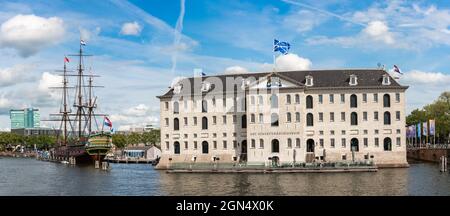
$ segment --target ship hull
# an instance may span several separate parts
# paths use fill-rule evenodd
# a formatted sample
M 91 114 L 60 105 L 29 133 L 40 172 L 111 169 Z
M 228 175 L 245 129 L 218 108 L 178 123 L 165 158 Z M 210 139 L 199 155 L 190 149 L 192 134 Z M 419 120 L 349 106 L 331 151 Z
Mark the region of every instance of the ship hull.
M 92 147 L 90 148 L 86 148 L 86 153 L 91 157 L 93 161 L 103 161 L 106 155 L 110 149 L 110 147 Z
M 94 162 L 94 161 L 90 155 L 86 152 L 84 145 L 80 146 L 66 146 L 58 147 L 54 149 L 53 157 L 57 160 L 64 161 L 68 161 L 70 157 L 71 158 L 75 158 L 75 162 L 78 164 L 89 164 Z

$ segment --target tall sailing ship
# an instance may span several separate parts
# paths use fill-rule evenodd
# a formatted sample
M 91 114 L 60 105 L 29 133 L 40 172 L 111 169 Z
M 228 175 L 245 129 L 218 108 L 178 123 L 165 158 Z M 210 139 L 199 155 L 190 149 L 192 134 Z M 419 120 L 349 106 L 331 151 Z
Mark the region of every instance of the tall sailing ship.
M 97 118 L 103 118 L 110 129 L 113 127 L 106 114 L 97 114 L 95 111 L 97 107 L 97 98 L 94 94 L 93 88 L 102 87 L 93 85 L 94 78 L 99 76 L 94 74 L 85 72 L 84 58 L 91 55 L 83 54 L 83 47 L 87 44 L 81 39 L 79 53 L 74 55 L 69 55 L 78 59 L 78 64 L 76 70 L 72 71 L 67 70 L 67 65 L 70 61 L 68 57 L 64 56 L 64 70 L 62 70 L 62 86 L 54 88 L 62 89 L 62 98 L 60 112 L 56 114 L 50 114 L 54 121 L 60 122 L 60 134 L 58 134 L 56 146 L 53 150 L 53 157 L 64 161 L 71 160 L 77 163 L 87 163 L 97 161 L 102 161 L 108 152 L 112 147 L 112 136 L 110 130 L 104 131 L 104 124 L 101 124 L 101 130 Z M 74 93 L 73 107 L 75 111 L 74 113 L 69 105 L 69 89 L 75 90 Z M 75 86 L 69 86 L 69 77 L 73 77 L 77 80 Z

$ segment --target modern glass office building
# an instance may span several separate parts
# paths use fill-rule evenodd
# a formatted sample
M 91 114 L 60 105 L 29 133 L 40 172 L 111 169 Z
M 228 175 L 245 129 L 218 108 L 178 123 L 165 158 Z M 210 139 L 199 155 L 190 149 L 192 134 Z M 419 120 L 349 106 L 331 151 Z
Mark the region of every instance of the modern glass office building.
M 40 116 L 39 109 L 31 108 L 28 108 L 24 109 L 14 109 L 10 110 L 11 129 L 26 128 L 36 128 L 40 127 Z

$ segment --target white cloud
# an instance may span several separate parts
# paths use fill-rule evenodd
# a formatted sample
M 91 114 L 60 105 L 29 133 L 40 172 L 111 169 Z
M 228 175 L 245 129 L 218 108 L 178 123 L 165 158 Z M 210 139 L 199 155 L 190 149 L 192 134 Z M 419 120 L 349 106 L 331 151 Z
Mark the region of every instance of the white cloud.
M 142 27 L 135 21 L 136 22 L 131 22 L 125 23 L 123 24 L 121 29 L 120 34 L 127 35 L 132 35 L 136 36 L 140 35 L 141 31 L 142 31 Z
M 302 33 L 310 31 L 315 27 L 321 24 L 325 21 L 326 21 L 328 17 L 321 13 L 311 12 L 313 11 L 307 10 L 300 10 L 290 14 L 284 18 L 283 23 L 285 25 L 289 28 L 293 28 L 296 32 Z
M 224 72 L 224 74 L 241 74 L 250 72 L 245 68 L 240 66 L 230 66 L 232 67 L 227 67 Z
M 85 41 L 90 41 L 99 35 L 101 31 L 101 28 L 98 26 L 91 30 L 85 28 L 81 28 L 79 29 L 81 38 Z
M 159 107 L 152 108 L 144 104 L 139 104 L 139 105 L 125 109 L 123 112 L 111 115 L 110 119 L 113 123 L 113 125 L 119 125 L 118 130 L 127 130 L 133 127 L 142 127 L 148 124 L 157 125 L 159 124 L 159 119 L 157 116 L 159 111 Z
M 388 27 L 384 22 L 380 21 L 371 21 L 365 29 L 363 29 L 363 32 L 375 40 L 378 40 L 383 42 L 387 44 L 392 44 L 394 43 L 394 39 L 391 32 L 389 32 L 389 28 Z
M 44 72 L 41 77 L 38 84 L 38 89 L 41 93 L 48 94 L 52 97 L 52 98 L 57 99 L 59 94 L 58 92 L 52 90 L 51 87 L 57 87 L 62 85 L 62 77 L 57 75 L 52 74 L 48 72 Z
M 0 97 L 0 115 L 3 114 L 7 114 L 12 107 L 13 109 L 13 104 L 11 100 L 6 97 L 5 94 L 1 94 Z
M 3 47 L 15 48 L 21 56 L 26 57 L 33 55 L 43 48 L 52 45 L 59 43 L 63 38 L 65 31 L 63 20 L 61 18 L 55 17 L 46 18 L 33 15 L 23 15 L 19 14 L 2 23 L 0 30 L 0 45 Z
M 312 63 L 309 59 L 301 57 L 296 54 L 289 53 L 289 54 L 278 56 L 275 61 L 277 70 L 281 71 L 300 70 L 306 70 L 311 68 Z
M 0 87 L 4 87 L 17 84 L 22 82 L 31 81 L 34 77 L 30 75 L 29 71 L 30 72 L 32 68 L 31 65 L 17 65 L 11 68 L 0 69 Z
M 450 75 L 438 72 L 426 72 L 418 70 L 413 70 L 409 72 L 406 72 L 401 78 L 402 82 L 409 84 L 415 85 L 419 84 L 424 85 L 422 84 L 429 85 L 435 85 L 450 84 Z

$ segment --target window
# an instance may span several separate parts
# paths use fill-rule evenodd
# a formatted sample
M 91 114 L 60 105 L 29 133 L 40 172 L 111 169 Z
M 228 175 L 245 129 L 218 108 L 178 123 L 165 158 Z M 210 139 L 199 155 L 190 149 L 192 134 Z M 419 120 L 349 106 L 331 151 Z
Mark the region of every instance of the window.
M 227 137 L 227 133 L 223 133 L 223 137 Z
M 223 149 L 227 149 L 227 141 L 223 141 Z
M 305 82 L 306 86 L 313 86 L 313 77 L 309 75 L 305 77 L 306 79 L 306 84 Z
M 400 93 L 396 93 L 395 96 L 397 104 L 398 103 L 400 102 Z
M 365 93 L 363 93 L 362 97 L 363 95 L 363 100 L 362 98 L 363 102 L 363 103 L 367 103 L 367 94 Z
M 298 112 L 295 113 L 296 122 L 300 122 L 300 113 Z
M 271 126 L 279 126 L 279 121 L 278 114 L 274 113 L 272 113 L 271 116 Z
M 179 103 L 178 102 L 174 102 L 173 105 L 174 114 L 178 114 L 179 112 Z
M 247 121 L 245 113 L 241 118 L 241 124 L 242 128 L 247 128 Z
M 384 140 L 383 144 L 385 145 L 383 147 L 384 151 L 391 151 L 392 149 L 392 142 L 390 138 L 388 137 L 387 136 Z
M 260 139 L 260 148 L 264 148 L 264 140 L 262 139 Z
M 194 148 L 196 151 L 197 147 L 197 141 L 194 141 Z
M 401 130 L 399 129 L 397 129 L 396 132 L 397 134 L 401 134 Z
M 401 139 L 402 138 L 398 137 L 396 139 L 396 146 L 400 147 L 401 145 Z
M 363 130 L 363 134 L 367 135 L 368 134 L 368 130 Z
M 330 140 L 330 146 L 331 148 L 335 148 L 335 140 L 336 139 L 332 138 Z
M 292 148 L 292 139 L 290 138 L 288 138 L 287 143 L 287 148 Z
M 202 153 L 204 154 L 208 154 L 209 152 L 209 145 L 207 141 L 203 141 L 202 144 Z
M 233 124 L 236 124 L 237 123 L 237 119 L 236 115 L 234 115 L 232 116 L 233 120 Z
M 278 97 L 275 95 L 271 95 L 270 100 L 271 104 L 271 108 L 278 108 Z
M 323 122 L 323 113 L 321 112 L 319 112 L 319 122 Z
M 384 114 L 384 125 L 390 125 L 391 123 L 391 117 L 390 113 L 386 111 Z
M 329 97 L 329 101 L 330 103 L 334 103 L 334 94 L 330 94 Z
M 364 144 L 364 147 L 368 147 L 368 138 L 364 138 L 363 140 Z
M 256 147 L 256 143 L 255 139 L 251 139 L 251 148 L 255 148 Z
M 184 142 L 185 146 L 185 149 L 188 149 L 188 142 L 186 141 Z
M 346 139 L 344 138 L 342 138 L 341 141 L 342 148 L 346 148 Z
M 259 115 L 259 122 L 262 123 L 264 122 L 263 118 L 263 114 L 261 112 Z
M 165 126 L 169 126 L 169 118 L 165 118 Z
M 350 80 L 349 85 L 353 86 L 356 85 L 357 85 L 357 76 L 353 74 L 351 75 L 350 76 Z
M 197 134 L 196 133 L 193 134 L 195 139 L 196 137 L 197 139 Z
M 227 122 L 227 117 L 228 116 L 224 115 L 222 117 L 223 124 L 226 124 Z
M 345 112 L 341 112 L 341 121 L 345 121 Z
M 216 125 L 217 124 L 217 120 L 216 116 L 213 116 L 213 125 Z
M 203 130 L 207 130 L 208 128 L 208 121 L 207 117 L 202 117 L 202 128 Z
M 320 104 L 324 103 L 323 102 L 323 95 L 318 95 L 319 103 Z
M 351 115 L 351 125 L 358 125 L 358 117 L 356 112 L 352 112 Z
M 343 129 L 341 132 L 342 135 L 345 135 L 346 133 L 345 129 L 344 131 Z
M 353 108 L 357 108 L 357 96 L 353 94 L 353 95 L 350 96 L 350 107 Z
M 375 138 L 374 141 L 374 143 L 375 147 L 379 147 L 379 138 Z
M 340 94 L 340 99 L 341 103 L 345 103 L 345 94 Z
M 297 93 L 295 96 L 295 103 L 298 104 L 300 103 L 300 97 Z
M 164 105 L 164 109 L 167 110 L 169 109 L 169 102 L 165 102 Z
M 377 128 L 374 132 L 374 134 L 379 134 L 379 130 Z
M 323 135 L 324 133 L 323 129 L 322 131 L 321 129 L 319 132 L 319 135 Z
M 363 121 L 367 121 L 368 120 L 368 116 L 367 112 L 363 112 Z
M 217 138 L 217 133 L 214 133 L 212 134 L 213 138 Z
M 251 116 L 251 123 L 255 123 L 255 114 L 252 113 Z
M 313 118 L 313 114 L 309 113 L 307 115 L 307 126 L 313 126 L 313 121 L 314 123 Z
M 386 107 L 390 107 L 390 95 L 389 94 L 385 94 L 383 97 L 383 106 Z
M 291 114 L 289 111 L 287 114 L 286 120 L 287 122 L 291 122 Z
M 253 96 L 251 96 L 251 105 L 255 105 L 255 97 Z
M 237 147 L 237 141 L 235 139 L 233 142 L 233 149 L 236 149 Z
M 213 149 L 217 149 L 217 141 L 213 141 Z
M 214 96 L 212 99 L 212 103 L 215 108 L 216 105 L 216 98 Z
M 296 148 L 300 148 L 301 147 L 300 144 L 300 139 L 298 138 L 296 138 Z
M 180 144 L 178 141 L 174 143 L 174 154 L 180 154 Z
M 272 153 L 279 153 L 279 141 L 277 139 L 273 139 L 271 145 L 272 143 Z
M 319 139 L 319 144 L 322 149 L 324 146 L 324 139 Z
M 342 155 L 342 160 L 346 160 L 347 156 L 348 155 Z
M 178 118 L 174 118 L 174 130 L 177 131 L 179 130 L 179 119 Z
M 330 122 L 334 122 L 334 112 L 330 112 Z
M 306 108 L 309 109 L 313 109 L 313 99 L 311 95 L 308 95 L 306 98 Z
M 170 143 L 168 142 L 166 142 L 166 150 L 169 150 Z
M 331 130 L 330 133 L 330 135 L 335 135 L 335 131 L 333 130 Z
M 385 74 L 384 76 L 383 74 L 383 80 L 382 85 L 390 85 L 391 83 L 390 82 L 389 75 Z
M 374 113 L 374 120 L 377 121 L 379 120 L 378 113 L 376 110 Z
M 193 123 L 195 127 L 197 124 L 197 117 L 193 117 Z
M 378 103 L 378 93 L 374 93 L 373 96 L 373 101 L 376 103 Z
M 401 114 L 400 116 L 400 111 L 396 111 L 396 120 L 399 121 L 401 117 L 400 118 Z
M 259 105 L 263 105 L 263 96 L 259 95 L 261 96 L 258 96 L 258 101 Z
M 184 125 L 187 126 L 188 124 L 188 118 L 186 117 L 184 117 Z
M 187 139 L 188 138 L 188 134 L 184 134 L 184 138 Z
M 288 94 L 286 97 L 286 102 L 287 104 L 291 104 L 291 95 Z

